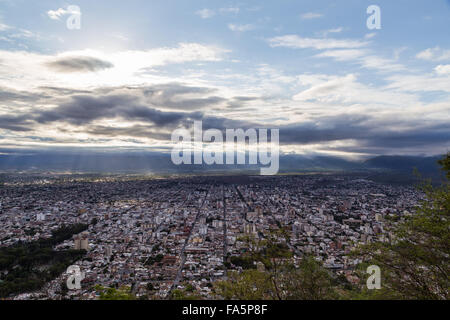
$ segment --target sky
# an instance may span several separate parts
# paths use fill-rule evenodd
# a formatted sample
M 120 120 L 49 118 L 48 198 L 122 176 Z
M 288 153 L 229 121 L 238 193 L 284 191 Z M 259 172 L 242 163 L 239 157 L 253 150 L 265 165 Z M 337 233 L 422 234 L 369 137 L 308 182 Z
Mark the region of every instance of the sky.
M 157 0 L 101 1 L 50 1 L 0 0 L 0 146 L 11 149 L 62 148 L 168 151 L 172 149 L 171 134 L 177 128 L 191 128 L 194 120 L 202 121 L 204 128 L 278 128 L 280 133 L 280 151 L 285 154 L 330 155 L 357 159 L 379 155 L 432 155 L 446 153 L 450 148 L 450 0 L 417 1 L 396 0 L 236 1 Z M 369 29 L 367 7 L 377 5 L 380 10 L 380 29 Z

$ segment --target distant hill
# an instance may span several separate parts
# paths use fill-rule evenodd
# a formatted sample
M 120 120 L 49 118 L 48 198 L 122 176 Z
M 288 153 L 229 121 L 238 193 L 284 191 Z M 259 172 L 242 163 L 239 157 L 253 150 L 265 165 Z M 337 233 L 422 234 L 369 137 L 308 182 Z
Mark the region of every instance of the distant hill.
M 364 162 L 364 166 L 371 169 L 380 169 L 396 171 L 401 172 L 412 172 L 416 168 L 419 172 L 424 173 L 434 173 L 439 171 L 439 167 L 437 163 L 438 160 L 443 158 L 443 154 L 442 156 L 423 157 L 417 156 L 379 156 L 369 159 Z
M 259 172 L 260 165 L 186 165 L 176 166 L 172 162 L 169 154 L 153 152 L 135 151 L 121 152 L 75 151 L 23 150 L 0 149 L 0 171 L 36 171 L 113 173 L 118 172 L 129 172 L 176 173 L 225 172 L 229 171 L 236 172 Z M 444 156 L 425 157 L 415 156 L 379 156 L 363 161 L 353 161 L 337 157 L 321 156 L 284 155 L 280 157 L 280 173 L 307 171 L 389 171 L 411 176 L 415 167 L 424 175 L 439 175 L 439 168 L 436 161 Z
M 383 183 L 408 184 L 413 184 L 419 182 L 424 178 L 431 179 L 433 184 L 440 184 L 443 180 L 443 176 L 437 161 L 443 158 L 443 154 L 442 156 L 423 157 L 417 156 L 380 156 L 369 159 L 363 163 L 365 167 L 372 172 L 369 178 L 374 181 Z M 416 176 L 413 171 L 417 170 L 421 177 Z
M 286 155 L 280 156 L 280 171 L 296 171 L 300 170 L 313 171 L 351 171 L 364 169 L 364 165 L 360 162 L 352 161 L 337 157 L 317 156 Z

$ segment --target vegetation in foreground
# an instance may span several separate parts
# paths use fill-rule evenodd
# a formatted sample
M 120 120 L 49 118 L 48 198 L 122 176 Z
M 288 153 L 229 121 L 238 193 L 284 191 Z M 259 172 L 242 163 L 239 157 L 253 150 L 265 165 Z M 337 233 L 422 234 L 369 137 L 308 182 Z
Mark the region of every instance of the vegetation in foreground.
M 41 239 L 27 243 L 18 243 L 13 246 L 0 248 L 0 298 L 5 298 L 11 295 L 34 291 L 39 289 L 46 283 L 54 279 L 66 270 L 68 266 L 80 258 L 85 254 L 85 250 L 72 250 L 56 251 L 52 249 L 53 246 L 65 240 L 70 239 L 73 235 L 81 232 L 87 229 L 88 225 L 82 224 L 62 227 L 52 232 L 52 237 L 47 239 Z

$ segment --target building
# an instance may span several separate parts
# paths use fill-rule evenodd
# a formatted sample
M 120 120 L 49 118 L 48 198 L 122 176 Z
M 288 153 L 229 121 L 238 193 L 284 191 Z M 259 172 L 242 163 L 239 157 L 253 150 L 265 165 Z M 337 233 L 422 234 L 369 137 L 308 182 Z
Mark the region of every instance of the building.
M 83 233 L 76 235 L 73 237 L 74 241 L 74 249 L 77 250 L 84 250 L 88 251 L 89 249 L 89 238 L 88 240 L 89 233 L 87 232 L 83 232 Z

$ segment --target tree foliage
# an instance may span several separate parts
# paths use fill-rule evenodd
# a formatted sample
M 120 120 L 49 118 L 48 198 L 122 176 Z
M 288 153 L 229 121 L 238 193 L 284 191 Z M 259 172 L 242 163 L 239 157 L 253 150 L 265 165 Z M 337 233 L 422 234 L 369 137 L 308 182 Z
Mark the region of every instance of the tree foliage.
M 22 243 L 20 242 L 12 246 L 0 248 L 0 298 L 7 297 L 11 295 L 34 291 L 40 289 L 47 282 L 55 278 L 67 269 L 67 267 L 80 258 L 85 254 L 85 250 L 67 250 L 57 251 L 53 250 L 52 246 L 70 238 L 74 234 L 84 231 L 88 226 L 83 224 L 77 224 L 69 226 L 64 226 L 52 232 L 52 237 L 47 239 L 40 239 L 32 242 Z
M 290 299 L 305 300 L 333 299 L 337 297 L 336 292 L 337 285 L 329 272 L 312 256 L 304 256 L 298 266 L 294 266 L 292 253 L 286 244 L 286 234 L 282 230 L 270 233 L 265 239 L 259 241 L 247 236 L 243 239 L 249 249 L 241 260 L 250 261 L 261 264 L 264 268 L 248 268 L 241 272 L 230 272 L 226 281 L 217 282 L 214 289 L 218 296 L 228 300 L 232 299 L 245 300 L 286 300 Z
M 184 290 L 178 289 L 174 289 L 170 294 L 169 299 L 172 300 L 199 300 L 202 298 L 194 292 L 193 291 L 195 290 L 189 290 L 189 288 L 188 288 Z
M 123 286 L 117 289 L 115 288 L 106 288 L 99 285 L 98 284 L 95 288 L 96 291 L 100 293 L 100 300 L 136 300 L 136 296 L 131 292 L 131 288 L 127 286 Z

